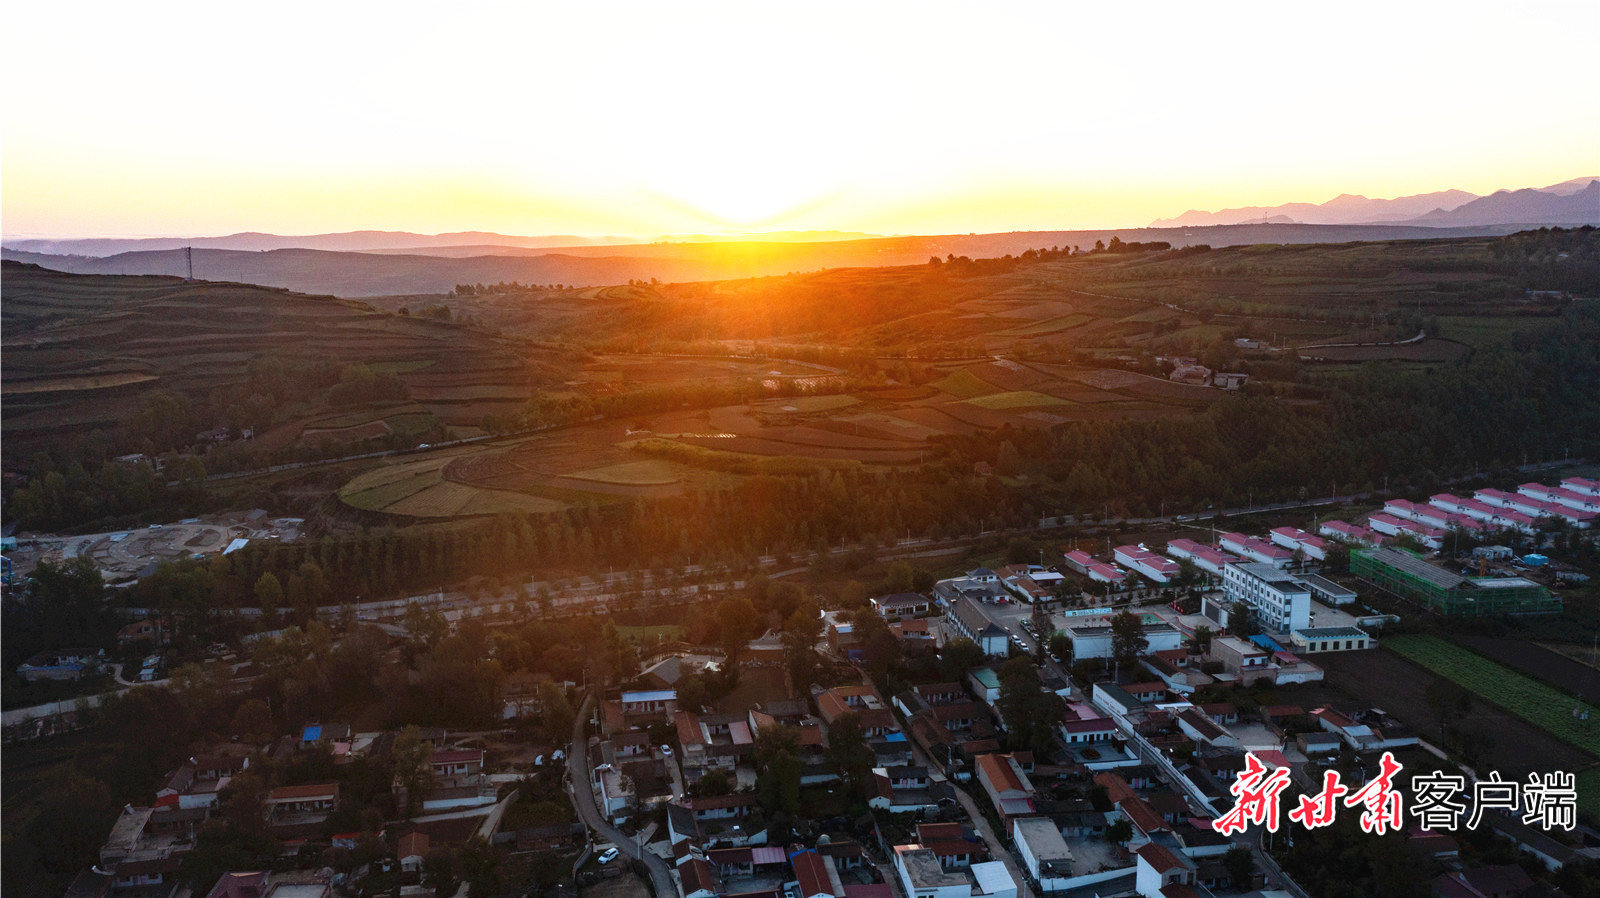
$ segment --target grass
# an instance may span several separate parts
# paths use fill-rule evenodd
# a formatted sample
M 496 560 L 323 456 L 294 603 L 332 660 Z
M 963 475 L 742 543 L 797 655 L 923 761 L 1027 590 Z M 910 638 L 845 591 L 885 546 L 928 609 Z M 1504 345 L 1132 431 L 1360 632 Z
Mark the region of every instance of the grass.
M 366 488 L 352 489 L 341 493 L 341 500 L 355 508 L 372 511 L 383 511 L 393 504 L 432 487 L 442 482 L 442 475 L 438 469 L 414 473 L 409 476 Z
M 738 474 L 809 475 L 818 471 L 859 466 L 862 462 L 855 460 L 833 460 L 792 456 L 763 456 L 746 453 L 709 449 L 657 437 L 651 437 L 620 445 L 638 452 L 663 458 L 692 467 Z
M 1385 638 L 1383 646 L 1439 675 L 1460 685 L 1481 698 L 1517 715 L 1561 740 L 1600 758 L 1600 708 L 1574 699 L 1554 688 L 1436 637 L 1423 635 L 1402 635 Z M 1572 715 L 1575 706 L 1589 711 L 1589 720 L 1579 720 Z
M 393 431 L 400 433 L 418 433 L 426 431 L 438 423 L 438 419 L 433 414 L 425 412 L 418 413 L 405 413 L 388 417 L 383 419 Z
M 501 490 L 474 488 L 475 495 L 462 505 L 457 513 L 461 515 L 496 514 L 532 514 L 559 511 L 567 507 L 566 503 L 545 497 Z
M 968 399 L 1001 392 L 999 388 L 983 380 L 968 369 L 962 368 L 933 383 L 932 386 L 959 399 Z
M 621 463 L 577 472 L 565 476 L 577 479 L 609 483 L 633 485 L 665 485 L 679 482 L 681 478 L 671 463 L 658 459 L 649 459 Z
M 790 398 L 782 401 L 781 406 L 793 407 L 798 412 L 814 412 L 827 411 L 847 407 L 856 404 L 860 401 L 851 396 L 842 394 L 830 395 L 808 396 Z
M 1034 391 L 1013 391 L 972 398 L 964 400 L 969 404 L 993 410 L 1034 407 L 1069 405 L 1073 404 L 1068 400 Z
M 156 375 L 134 372 L 113 373 L 51 378 L 37 380 L 8 382 L 0 389 L 6 394 L 15 395 L 48 392 L 59 392 L 97 390 L 157 380 Z
M 421 517 L 451 517 L 459 514 L 480 493 L 476 488 L 451 481 L 442 481 L 392 503 L 382 509 L 385 513 Z
M 376 362 L 368 365 L 369 369 L 377 373 L 405 374 L 423 370 L 435 364 L 437 360 L 431 359 L 405 360 Z
M 1442 316 L 1440 322 L 1443 337 L 1465 343 L 1477 348 L 1509 345 L 1514 334 L 1520 331 L 1529 331 L 1551 325 L 1551 319 L 1532 317 Z
M 1081 313 L 1073 313 L 1028 325 L 1010 328 L 996 332 L 994 336 L 1039 336 L 1053 333 L 1068 329 L 1093 320 L 1092 316 Z

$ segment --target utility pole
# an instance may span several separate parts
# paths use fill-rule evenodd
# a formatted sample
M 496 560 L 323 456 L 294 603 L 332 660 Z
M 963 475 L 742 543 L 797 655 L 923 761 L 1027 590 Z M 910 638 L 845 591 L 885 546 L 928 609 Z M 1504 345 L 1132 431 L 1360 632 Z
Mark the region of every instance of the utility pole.
M 192 252 L 192 246 L 187 246 L 184 248 L 185 254 L 186 268 L 187 272 L 186 276 L 186 280 L 190 281 L 194 281 L 194 276 Z

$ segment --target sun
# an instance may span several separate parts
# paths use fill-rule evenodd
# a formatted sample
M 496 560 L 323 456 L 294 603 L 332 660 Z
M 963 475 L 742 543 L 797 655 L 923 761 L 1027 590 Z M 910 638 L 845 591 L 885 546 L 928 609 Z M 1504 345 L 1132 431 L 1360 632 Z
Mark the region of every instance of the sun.
M 660 165 L 640 182 L 640 195 L 705 224 L 727 231 L 738 232 L 778 228 L 791 223 L 796 217 L 828 204 L 843 188 L 843 175 L 816 160 L 802 165 L 788 154 L 749 152 L 680 155 L 669 165 Z

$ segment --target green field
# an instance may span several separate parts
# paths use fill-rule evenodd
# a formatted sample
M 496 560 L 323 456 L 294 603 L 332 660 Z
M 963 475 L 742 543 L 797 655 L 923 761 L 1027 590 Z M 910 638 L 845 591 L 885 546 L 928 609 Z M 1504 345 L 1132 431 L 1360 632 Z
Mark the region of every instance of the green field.
M 964 400 L 972 405 L 990 409 L 1005 409 L 1069 405 L 1073 404 L 1068 400 L 1034 391 L 1013 391 Z
M 983 380 L 968 369 L 962 368 L 931 384 L 934 387 L 959 399 L 970 399 L 980 396 L 1001 392 L 998 388 Z
M 1513 713 L 1575 747 L 1600 757 L 1600 709 L 1587 702 L 1580 702 L 1554 688 L 1436 637 L 1423 635 L 1403 635 L 1384 638 L 1383 646 L 1445 678 L 1457 683 L 1478 696 Z M 1573 716 L 1574 707 L 1587 709 L 1589 720 L 1580 720 Z
M 682 480 L 677 470 L 671 463 L 656 458 L 622 463 L 580 471 L 566 476 L 576 479 L 619 484 L 646 485 L 663 485 L 676 483 Z

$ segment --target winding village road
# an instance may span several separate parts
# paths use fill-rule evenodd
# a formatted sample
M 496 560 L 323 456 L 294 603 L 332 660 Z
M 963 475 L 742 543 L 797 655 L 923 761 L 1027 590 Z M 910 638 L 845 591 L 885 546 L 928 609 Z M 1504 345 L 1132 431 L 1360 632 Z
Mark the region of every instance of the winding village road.
M 648 869 L 656 898 L 673 898 L 678 894 L 671 872 L 664 860 L 641 846 L 607 821 L 598 807 L 590 781 L 593 768 L 589 762 L 589 742 L 585 730 L 594 702 L 592 693 L 586 695 L 576 714 L 571 743 L 568 750 L 568 789 L 574 806 L 584 824 L 603 839 L 615 845 L 622 854 L 635 859 L 642 859 Z

